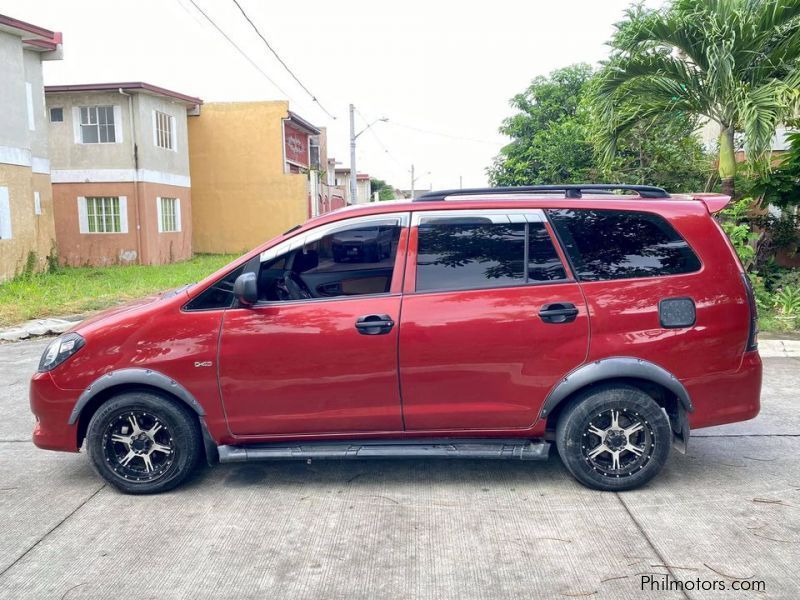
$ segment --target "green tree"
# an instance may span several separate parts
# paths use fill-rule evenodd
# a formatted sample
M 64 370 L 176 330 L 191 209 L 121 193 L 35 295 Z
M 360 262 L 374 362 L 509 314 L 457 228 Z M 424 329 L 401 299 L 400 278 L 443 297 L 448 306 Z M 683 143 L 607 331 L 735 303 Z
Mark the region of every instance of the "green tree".
M 385 181 L 375 178 L 370 179 L 372 193 L 378 192 L 379 196 L 378 197 L 379 201 L 392 200 L 395 198 L 395 192 L 392 186 L 387 184 Z
M 747 193 L 761 200 L 761 205 L 772 205 L 784 209 L 792 209 L 800 204 L 800 133 L 792 133 L 787 136 L 790 144 L 788 151 L 781 156 L 771 173 L 759 174 L 745 182 Z
M 798 98 L 800 43 L 800 0 L 674 0 L 661 9 L 651 10 L 638 6 L 629 9 L 625 20 L 617 25 L 617 31 L 611 42 L 614 52 L 604 71 L 598 87 L 599 104 L 606 127 L 602 142 L 606 162 L 613 159 L 620 136 L 642 121 L 667 114 L 693 115 L 715 122 L 720 126 L 718 171 L 724 193 L 734 195 L 736 170 L 735 133 L 741 132 L 747 157 L 754 167 L 768 170 L 771 140 L 777 126 L 796 110 Z
M 604 113 L 596 108 L 596 91 L 599 79 L 588 64 L 577 64 L 555 71 L 547 77 L 537 77 L 524 92 L 512 98 L 511 104 L 517 113 L 503 121 L 500 131 L 511 138 L 511 142 L 503 148 L 488 171 L 492 183 L 496 185 L 512 185 L 578 183 L 603 179 L 627 183 L 644 183 L 662 186 L 672 191 L 695 191 L 703 189 L 709 162 L 694 132 L 698 124 L 690 115 L 664 115 L 640 122 L 621 137 L 613 161 L 601 162 L 599 149 L 605 127 L 602 121 Z
M 525 91 L 513 97 L 510 103 L 516 114 L 504 120 L 499 131 L 513 140 L 503 148 L 491 167 L 487 170 L 493 185 L 553 184 L 583 181 L 594 179 L 594 149 L 589 139 L 588 114 L 582 102 L 587 84 L 593 76 L 592 68 L 586 64 L 577 64 L 553 72 L 547 77 L 536 77 Z

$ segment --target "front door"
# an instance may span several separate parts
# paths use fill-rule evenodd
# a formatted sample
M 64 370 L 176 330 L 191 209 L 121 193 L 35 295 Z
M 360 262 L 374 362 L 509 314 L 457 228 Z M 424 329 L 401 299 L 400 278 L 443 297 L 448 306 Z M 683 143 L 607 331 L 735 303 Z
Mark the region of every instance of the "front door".
M 589 339 L 588 315 L 581 289 L 571 276 L 553 242 L 549 226 L 540 210 L 470 211 L 419 212 L 414 215 L 400 337 L 400 375 L 405 423 L 407 430 L 476 430 L 529 428 L 535 421 L 547 394 L 557 381 L 586 359 Z
M 404 264 L 408 214 L 392 214 L 348 219 L 316 228 L 263 253 L 258 270 L 259 302 L 252 307 L 227 309 L 223 321 L 219 358 L 220 386 L 229 428 L 234 435 L 248 435 L 402 431 L 402 425 L 397 368 L 397 346 L 401 299 L 402 269 L 395 266 Z

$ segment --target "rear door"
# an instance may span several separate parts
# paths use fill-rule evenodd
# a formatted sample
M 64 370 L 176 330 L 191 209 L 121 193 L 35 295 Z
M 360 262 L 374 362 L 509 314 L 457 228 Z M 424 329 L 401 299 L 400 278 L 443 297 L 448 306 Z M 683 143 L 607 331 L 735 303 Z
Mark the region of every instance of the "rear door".
M 413 213 L 399 346 L 403 415 L 407 430 L 480 430 L 526 428 L 534 423 L 546 396 L 557 381 L 586 359 L 589 337 L 589 320 L 581 289 L 571 275 L 553 241 L 552 233 L 541 210 L 451 210 Z

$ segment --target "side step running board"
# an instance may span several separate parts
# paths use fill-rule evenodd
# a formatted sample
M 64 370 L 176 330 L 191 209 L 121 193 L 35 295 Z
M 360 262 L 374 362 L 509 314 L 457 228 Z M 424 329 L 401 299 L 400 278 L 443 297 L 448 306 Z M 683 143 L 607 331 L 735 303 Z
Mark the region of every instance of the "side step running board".
M 220 463 L 260 460 L 301 459 L 410 458 L 454 458 L 544 460 L 548 458 L 550 443 L 545 441 L 520 439 L 489 440 L 485 439 L 422 439 L 418 440 L 381 440 L 275 443 L 234 446 L 224 445 L 218 447 Z

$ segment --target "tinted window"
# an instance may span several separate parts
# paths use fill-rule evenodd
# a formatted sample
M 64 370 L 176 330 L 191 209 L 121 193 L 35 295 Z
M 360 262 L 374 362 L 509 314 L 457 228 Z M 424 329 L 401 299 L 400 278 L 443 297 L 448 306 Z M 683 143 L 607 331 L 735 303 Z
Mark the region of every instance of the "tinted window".
M 520 285 L 533 281 L 551 281 L 565 278 L 565 273 L 542 223 L 516 223 L 500 224 L 476 218 L 463 219 L 455 218 L 420 224 L 419 228 L 416 285 L 417 291 L 472 289 Z M 525 263 L 527 245 L 528 264 Z
M 547 281 L 562 280 L 566 278 L 566 274 L 560 259 L 557 254 L 549 234 L 543 223 L 529 223 L 528 274 L 528 281 Z
M 236 278 L 244 271 L 246 264 L 244 264 L 229 273 L 192 300 L 185 308 L 189 310 L 204 310 L 225 308 L 229 308 L 234 300 L 233 289 Z
M 694 272 L 700 269 L 700 261 L 682 237 L 660 216 L 648 213 L 627 211 L 569 209 L 547 210 L 572 262 L 580 280 L 589 281 L 660 276 Z
M 392 225 L 376 225 L 341 229 L 303 247 L 288 252 L 262 264 L 259 276 L 259 297 L 266 301 L 286 301 L 370 294 L 387 293 L 390 289 L 400 231 L 400 227 Z

